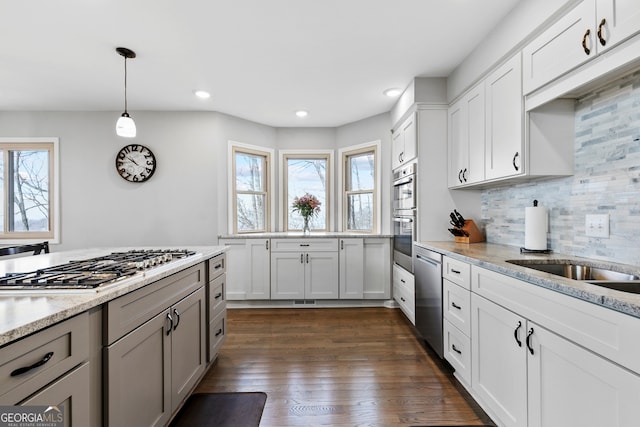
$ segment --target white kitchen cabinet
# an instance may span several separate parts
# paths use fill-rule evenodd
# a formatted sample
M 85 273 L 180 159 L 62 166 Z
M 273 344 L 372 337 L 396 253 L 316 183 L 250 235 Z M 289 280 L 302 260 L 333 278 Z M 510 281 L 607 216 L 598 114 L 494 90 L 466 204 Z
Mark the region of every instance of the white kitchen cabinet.
M 413 274 L 412 274 L 395 264 L 393 266 L 393 299 L 399 304 L 400 308 L 413 325 L 415 325 L 415 282 Z
M 448 185 L 452 187 L 484 181 L 485 174 L 485 86 L 483 82 L 474 87 L 448 109 L 449 145 L 449 162 Z
M 270 240 L 262 238 L 258 239 L 246 238 L 248 239 L 220 239 L 219 243 L 229 248 L 227 252 L 227 273 L 228 285 L 226 291 L 226 299 L 230 301 L 235 300 L 270 300 Z
M 339 267 L 339 280 L 340 284 L 339 295 L 339 299 L 362 299 L 364 292 L 364 239 L 360 238 L 340 238 Z
M 636 0 L 584 0 L 526 46 L 523 50 L 524 74 L 523 90 L 526 95 L 584 63 L 594 58 L 599 54 L 622 42 L 640 31 L 640 3 Z
M 271 299 L 275 300 L 282 299 L 339 299 L 339 262 L 338 239 L 308 239 L 304 240 L 290 239 L 272 239 L 271 266 Z
M 380 238 L 368 237 L 364 239 L 363 251 L 364 249 L 364 271 L 363 298 L 366 300 L 383 300 L 391 298 L 391 285 L 392 281 L 391 266 L 392 262 L 391 255 L 391 240 L 388 238 Z
M 394 132 L 392 136 L 392 169 L 395 169 L 412 160 L 417 156 L 417 142 L 416 119 L 416 114 L 412 113 Z
M 524 140 L 521 56 L 518 53 L 505 63 L 492 72 L 485 80 L 486 104 L 485 170 L 485 180 L 492 180 L 522 174 L 523 170 L 522 163 Z

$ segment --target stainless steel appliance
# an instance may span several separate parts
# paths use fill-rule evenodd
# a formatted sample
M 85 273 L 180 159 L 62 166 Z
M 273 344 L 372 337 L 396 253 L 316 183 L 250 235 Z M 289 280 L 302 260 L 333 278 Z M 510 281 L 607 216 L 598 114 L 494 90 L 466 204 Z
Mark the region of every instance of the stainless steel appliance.
M 413 273 L 413 245 L 416 235 L 416 183 L 415 164 L 411 164 L 394 172 L 393 191 L 393 261 L 408 271 Z
M 411 164 L 406 167 L 397 170 L 393 175 L 393 207 L 394 211 L 399 210 L 415 210 L 416 206 L 416 183 L 415 164 Z
M 29 272 L 9 273 L 0 278 L 0 290 L 4 290 L 83 289 L 96 289 L 105 284 L 114 282 L 151 268 L 196 254 L 192 251 L 183 249 L 153 249 L 151 250 L 134 250 L 122 252 L 113 252 L 105 256 L 69 262 L 65 264 L 49 267 Z
M 425 340 L 442 359 L 444 357 L 443 330 L 443 309 L 442 305 L 443 293 L 442 270 L 442 255 L 415 245 L 414 251 L 415 255 L 414 263 L 415 285 L 415 326 Z

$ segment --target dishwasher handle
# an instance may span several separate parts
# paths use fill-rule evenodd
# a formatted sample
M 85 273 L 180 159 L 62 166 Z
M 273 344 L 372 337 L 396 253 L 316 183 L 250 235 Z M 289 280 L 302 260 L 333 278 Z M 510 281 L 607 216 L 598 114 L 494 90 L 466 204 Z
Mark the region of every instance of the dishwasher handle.
M 416 258 L 417 260 L 426 262 L 430 264 L 435 267 L 437 267 L 441 266 L 441 262 L 436 261 L 429 258 L 424 257 L 419 254 L 416 254 Z

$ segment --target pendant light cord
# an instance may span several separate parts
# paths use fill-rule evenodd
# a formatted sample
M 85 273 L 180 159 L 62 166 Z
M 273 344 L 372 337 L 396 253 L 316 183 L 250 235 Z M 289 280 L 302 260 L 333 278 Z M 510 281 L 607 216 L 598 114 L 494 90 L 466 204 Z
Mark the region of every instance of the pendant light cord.
M 127 113 L 127 58 L 125 55 L 124 60 L 124 96 L 125 94 L 124 99 L 125 103 L 124 104 L 125 108 L 124 109 L 124 113 Z

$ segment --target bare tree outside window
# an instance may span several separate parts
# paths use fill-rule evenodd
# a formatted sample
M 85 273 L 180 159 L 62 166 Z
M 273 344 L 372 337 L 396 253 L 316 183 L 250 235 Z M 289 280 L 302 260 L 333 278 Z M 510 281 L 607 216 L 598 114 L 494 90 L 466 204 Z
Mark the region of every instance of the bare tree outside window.
M 345 158 L 344 162 L 345 168 L 345 187 L 344 191 L 345 221 L 347 230 L 374 232 L 375 226 L 376 200 L 376 152 L 374 148 L 345 154 Z
M 236 232 L 255 232 L 267 230 L 268 195 L 268 187 L 267 170 L 268 156 L 254 153 L 241 151 L 236 148 L 234 155 L 235 187 L 234 188 L 235 196 Z
M 3 204 L 2 215 L 3 233 L 22 233 L 47 232 L 51 231 L 50 220 L 50 187 L 51 183 L 50 158 L 50 149 L 27 149 L 23 150 L 5 149 L 2 153 L 2 158 L 0 166 L 1 171 Z
M 286 211 L 287 230 L 302 230 L 303 226 L 303 217 L 297 213 L 293 212 L 291 207 L 296 197 L 300 197 L 306 194 L 310 194 L 317 197 L 321 204 L 321 209 L 317 216 L 312 216 L 310 220 L 310 230 L 328 230 L 329 226 L 327 185 L 328 156 L 323 155 L 315 156 L 290 155 L 285 157 L 286 175 Z

